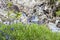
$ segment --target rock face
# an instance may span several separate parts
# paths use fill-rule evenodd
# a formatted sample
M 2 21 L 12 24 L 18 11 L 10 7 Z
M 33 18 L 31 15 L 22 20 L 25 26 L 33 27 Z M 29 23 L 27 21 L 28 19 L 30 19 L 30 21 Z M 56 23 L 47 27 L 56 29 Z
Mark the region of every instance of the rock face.
M 59 2 L 58 1 L 54 1 L 54 3 L 53 4 L 51 4 L 51 1 L 53 2 L 52 0 L 7 0 L 7 1 L 6 0 L 0 0 L 0 8 L 2 11 L 0 11 L 0 13 L 2 16 L 0 16 L 1 20 L 3 15 L 3 18 L 6 18 L 7 19 L 10 18 L 11 20 L 9 22 L 13 22 L 14 23 L 15 20 L 18 22 L 17 19 L 16 20 L 14 15 L 14 18 L 11 19 L 11 16 L 9 17 L 9 16 L 7 16 L 8 12 L 11 11 L 12 9 L 13 13 L 11 13 L 12 16 L 14 14 L 15 15 L 16 14 L 16 12 L 21 12 L 22 15 L 21 15 L 21 17 L 19 18 L 19 22 L 22 22 L 22 23 L 32 23 L 33 22 L 34 23 L 42 24 L 46 22 L 46 20 L 49 21 L 54 18 L 53 17 L 56 17 L 56 14 L 55 13 L 56 13 L 56 10 L 60 10 L 56 8 L 59 8 Z M 10 4 L 9 5 L 10 7 L 9 8 L 7 4 L 10 2 L 10 3 L 12 3 L 12 6 L 10 6 Z M 6 20 L 5 20 L 6 21 Z M 13 21 L 12 21 L 13 20 Z
M 60 23 L 60 20 L 57 19 L 55 22 L 55 23 L 50 22 L 47 24 L 49 29 L 53 32 L 60 32 L 60 25 L 59 27 Z
M 56 26 L 59 28 L 60 28 L 60 21 L 59 21 Z

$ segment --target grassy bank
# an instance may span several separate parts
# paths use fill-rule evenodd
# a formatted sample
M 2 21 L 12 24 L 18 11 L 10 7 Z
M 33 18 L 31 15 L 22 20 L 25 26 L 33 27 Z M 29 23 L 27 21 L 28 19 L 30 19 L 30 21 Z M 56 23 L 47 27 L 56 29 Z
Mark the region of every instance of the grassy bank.
M 25 25 L 21 23 L 16 24 L 8 25 L 0 24 L 0 40 L 60 40 L 60 34 L 58 33 L 54 33 L 49 30 L 46 26 L 47 25 L 39 25 L 35 24 L 29 25 Z

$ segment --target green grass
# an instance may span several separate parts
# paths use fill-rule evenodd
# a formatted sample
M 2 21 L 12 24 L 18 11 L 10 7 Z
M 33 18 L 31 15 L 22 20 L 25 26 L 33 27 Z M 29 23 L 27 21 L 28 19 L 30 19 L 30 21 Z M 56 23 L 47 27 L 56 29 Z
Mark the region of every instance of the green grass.
M 60 11 L 57 11 L 56 14 L 58 17 L 60 15 Z
M 0 40 L 60 40 L 60 34 L 58 33 L 54 33 L 49 30 L 46 26 L 47 25 L 36 25 L 38 24 L 25 25 L 21 23 L 16 24 L 8 25 L 0 24 Z

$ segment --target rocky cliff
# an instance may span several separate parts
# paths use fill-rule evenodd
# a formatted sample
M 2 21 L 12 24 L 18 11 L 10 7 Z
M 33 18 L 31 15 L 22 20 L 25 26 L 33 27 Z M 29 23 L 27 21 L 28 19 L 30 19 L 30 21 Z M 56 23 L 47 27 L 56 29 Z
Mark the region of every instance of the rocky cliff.
M 17 22 L 21 22 L 26 23 L 30 22 L 39 23 L 40 24 L 41 23 L 45 23 L 47 21 L 45 20 L 50 21 L 52 20 L 50 19 L 56 18 L 56 11 L 59 11 L 60 9 L 60 4 L 58 0 L 52 0 L 54 1 L 50 0 L 0 0 L 0 18 L 2 22 L 4 22 L 2 20 L 4 19 L 4 20 L 9 22 L 7 23 L 15 22 L 15 19 L 16 21 Z M 17 17 L 16 16 L 17 14 L 18 16 L 21 11 L 21 17 L 18 18 L 20 19 L 16 19 Z M 10 17 L 14 16 L 13 17 L 13 18 Z M 5 19 L 3 18 L 7 18 Z

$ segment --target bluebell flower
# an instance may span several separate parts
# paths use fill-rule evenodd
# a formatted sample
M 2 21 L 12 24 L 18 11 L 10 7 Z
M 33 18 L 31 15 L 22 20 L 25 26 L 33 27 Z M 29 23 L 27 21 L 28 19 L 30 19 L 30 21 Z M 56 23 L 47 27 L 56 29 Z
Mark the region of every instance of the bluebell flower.
M 12 32 L 14 29 L 15 28 L 11 28 Z
M 3 37 L 5 34 L 4 32 L 1 33 Z
M 0 32 L 3 37 L 5 34 L 1 29 Z
M 1 30 L 0 30 L 1 33 L 3 31 Z
M 9 40 L 9 35 L 4 36 L 6 37 L 6 40 Z

